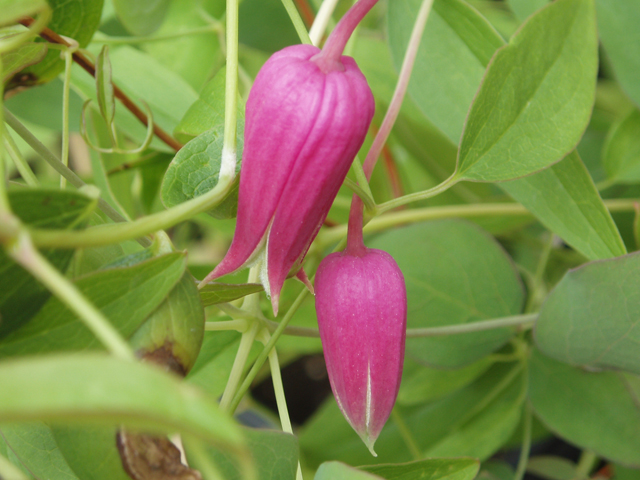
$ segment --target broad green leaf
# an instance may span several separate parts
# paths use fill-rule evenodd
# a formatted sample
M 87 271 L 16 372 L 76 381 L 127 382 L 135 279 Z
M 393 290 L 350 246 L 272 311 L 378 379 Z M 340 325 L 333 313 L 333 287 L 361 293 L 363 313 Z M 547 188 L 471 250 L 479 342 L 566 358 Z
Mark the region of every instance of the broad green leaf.
M 387 480 L 473 480 L 478 472 L 480 464 L 477 460 L 469 458 L 452 458 L 450 459 L 431 459 L 423 460 L 397 465 L 385 465 L 365 466 L 359 468 L 379 476 Z
M 483 463 L 481 470 L 476 480 L 511 480 L 514 478 L 515 472 L 508 462 L 497 460 L 492 460 Z
M 67 0 L 47 0 L 53 12 L 52 18 L 47 27 L 59 34 L 76 40 L 81 48 L 87 46 L 99 25 L 103 6 L 103 0 L 75 0 L 71 3 Z M 35 65 L 28 68 L 25 72 L 30 74 L 32 78 L 28 82 L 29 84 L 38 83 L 45 83 L 55 78 L 64 68 L 64 61 L 60 59 L 60 51 L 51 49 L 42 61 Z
M 167 36 L 166 40 L 158 40 L 143 43 L 139 46 L 165 66 L 181 76 L 197 91 L 201 91 L 204 84 L 224 62 L 223 52 L 220 46 L 220 36 L 208 19 L 202 13 L 204 7 L 209 13 L 220 19 L 220 16 L 212 12 L 212 5 L 209 1 L 205 7 L 198 2 L 186 2 L 177 0 L 170 2 L 165 20 L 155 33 L 156 37 Z M 201 30 L 199 34 L 184 35 L 183 33 L 192 31 L 197 29 Z M 201 31 L 206 27 L 212 29 L 208 32 Z M 182 34 L 178 36 L 171 35 Z
M 280 0 L 243 0 L 239 8 L 239 40 L 242 44 L 271 53 L 290 45 L 298 44 L 300 40 L 284 7 Z
M 83 226 L 91 211 L 95 208 L 96 200 L 79 192 L 64 190 L 21 189 L 9 191 L 9 199 L 13 210 L 23 223 L 34 228 L 71 228 Z M 23 325 L 42 307 L 50 296 L 50 292 L 21 267 L 7 257 L 4 250 L 0 250 L 0 338 Z M 73 250 L 43 249 L 42 254 L 59 270 L 64 272 L 68 266 L 73 255 Z
M 536 343 L 543 353 L 566 363 L 594 368 L 621 369 L 640 374 L 640 324 L 638 320 L 640 309 L 638 294 L 640 286 L 640 254 L 636 253 L 609 260 L 590 263 L 567 273 L 547 298 L 543 305 L 534 330 Z
M 263 286 L 260 284 L 233 284 L 211 283 L 200 289 L 200 296 L 204 306 L 208 306 L 232 301 L 243 297 L 250 294 L 263 291 Z
M 640 183 L 640 111 L 635 109 L 614 125 L 613 125 L 607 138 L 603 153 L 602 162 L 608 179 L 617 183 Z
M 504 44 L 501 37 L 477 11 L 461 0 L 435 0 L 418 51 L 408 92 L 422 112 L 455 144 L 459 142 L 466 116 L 490 59 L 495 51 Z M 389 2 L 388 29 L 389 43 L 396 68 L 400 68 L 421 0 L 406 0 L 399 2 Z
M 224 125 L 225 92 L 225 83 L 226 68 L 223 67 L 204 87 L 198 98 L 188 109 L 176 127 L 174 133 L 177 139 L 183 142 L 187 142 L 216 126 L 220 126 Z M 239 143 L 243 142 L 244 122 L 244 105 L 240 100 L 238 103 L 237 134 Z
M 165 175 L 161 189 L 163 203 L 168 207 L 172 207 L 191 199 L 206 194 L 218 184 L 224 135 L 224 124 L 219 124 L 208 130 L 187 143 L 176 155 Z M 237 212 L 237 200 L 239 184 L 238 172 L 240 171 L 243 143 L 240 139 L 243 134 L 243 130 L 239 128 L 238 135 L 236 174 L 234 185 L 225 198 L 218 205 L 208 212 L 212 216 L 219 219 L 234 218 Z
M 519 21 L 523 22 L 531 15 L 548 4 L 550 0 L 506 0 L 509 6 Z
M 162 23 L 170 3 L 170 0 L 138 0 L 134 1 L 124 0 L 113 0 L 115 10 L 120 21 L 128 31 L 135 35 L 140 36 L 149 35 L 158 29 Z
M 189 273 L 185 272 L 180 280 L 162 303 L 133 334 L 130 339 L 130 343 L 140 357 L 158 351 L 170 353 L 184 374 L 190 371 L 196 361 L 202 345 L 204 332 L 205 314 L 194 279 Z
M 53 425 L 51 428 L 57 447 L 75 474 L 82 480 L 131 480 L 123 469 L 122 464 L 115 442 L 117 427 Z
M 344 463 L 333 461 L 329 461 L 320 465 L 314 477 L 314 480 L 380 480 L 383 478 L 376 475 L 361 471 Z
M 102 354 L 77 354 L 61 355 L 5 361 L 0 363 L 0 417 L 1 423 L 46 420 L 58 423 L 79 421 L 109 425 L 125 425 L 136 428 L 173 433 L 177 431 L 189 434 L 226 449 L 238 451 L 242 444 L 242 436 L 240 430 L 229 416 L 221 412 L 214 400 L 176 377 L 148 364 L 125 361 Z
M 459 152 L 458 178 L 477 181 L 502 181 L 521 177 L 542 169 L 561 159 L 577 145 L 589 121 L 594 100 L 598 64 L 597 49 L 597 36 L 593 0 L 558 0 L 531 17 L 511 39 L 509 43 L 497 52 L 488 69 L 468 116 Z
M 257 472 L 256 480 L 295 480 L 298 461 L 298 441 L 293 435 L 282 432 L 258 429 L 243 428 L 242 432 L 252 460 Z M 241 480 L 245 478 L 233 457 L 228 454 L 214 448 L 210 447 L 208 453 L 222 474 L 225 480 Z M 197 468 L 197 457 L 191 458 L 187 443 L 186 447 L 189 463 Z
M 379 456 L 374 459 L 365 446 L 343 417 L 333 399 L 320 409 L 305 426 L 300 436 L 300 445 L 308 462 L 313 465 L 332 459 L 357 464 L 408 462 L 414 460 L 396 423 L 401 420 L 414 440 L 418 449 L 424 457 L 440 457 L 467 456 L 484 459 L 489 457 L 509 440 L 520 420 L 525 391 L 524 377 L 520 366 L 500 364 L 494 367 L 471 384 L 435 402 L 409 407 L 396 405 L 394 414 L 398 420 L 389 419 L 374 447 Z
M 130 336 L 150 313 L 160 305 L 182 275 L 186 267 L 186 259 L 184 253 L 170 253 L 130 267 L 114 268 L 94 273 L 76 280 L 75 285 L 85 297 L 103 312 L 124 337 Z M 9 356 L 51 352 L 63 350 L 75 350 L 99 348 L 100 344 L 91 331 L 57 298 L 52 298 L 29 323 L 5 336 L 0 342 L 0 358 Z
M 58 480 L 79 480 L 79 478 L 70 467 L 57 445 L 51 429 L 45 424 L 41 422 L 32 422 L 24 424 L 5 424 L 1 426 L 0 432 L 15 455 L 19 458 L 21 463 L 37 478 L 54 478 Z
M 640 480 L 640 469 L 633 469 L 620 465 L 614 465 L 614 471 L 615 473 L 613 479 L 616 480 Z
M 203 344 L 195 365 L 187 377 L 189 382 L 199 387 L 212 396 L 216 398 L 223 394 L 239 346 L 240 336 L 239 332 L 221 331 L 205 332 Z M 248 358 L 249 362 L 253 361 L 262 349 L 254 341 Z
M 553 456 L 541 456 L 530 457 L 527 466 L 527 472 L 542 478 L 552 480 L 573 480 L 576 476 L 576 465 L 571 461 L 561 457 Z
M 15 50 L 4 53 L 1 57 L 2 63 L 2 76 L 3 82 L 7 82 L 12 76 L 26 67 L 34 64 L 40 61 L 47 53 L 47 45 L 43 43 L 29 43 L 22 45 Z
M 575 150 L 558 163 L 533 175 L 500 184 L 503 189 L 535 215 L 543 224 L 579 252 L 592 261 L 626 254 L 626 250 L 620 234 L 592 179 L 576 151 Z
M 46 0 L 0 0 L 0 26 L 9 25 L 26 16 L 34 15 L 46 8 L 47 4 Z
M 596 0 L 598 27 L 601 40 L 615 74 L 621 86 L 638 107 L 640 104 L 640 52 L 635 47 L 640 44 L 640 30 L 636 28 L 640 21 L 640 4 L 635 0 Z
M 556 434 L 581 448 L 589 449 L 598 455 L 625 464 L 640 465 L 640 401 L 630 393 L 624 374 L 612 372 L 591 373 L 553 360 L 535 351 L 530 362 L 529 377 L 529 395 L 531 403 L 538 417 Z
M 457 220 L 442 220 L 414 225 L 385 232 L 368 242 L 370 247 L 382 249 L 392 255 L 405 276 L 408 301 L 407 328 L 419 328 L 461 324 L 517 314 L 521 312 L 524 296 L 522 284 L 511 260 L 493 238 L 472 224 Z M 406 349 L 408 356 L 433 366 L 457 367 L 474 362 L 503 345 L 512 334 L 511 329 L 502 329 L 448 336 L 415 338 L 407 338 Z
M 95 71 L 97 94 L 97 98 L 100 111 L 108 126 L 111 126 L 115 113 L 115 101 L 113 92 L 112 75 L 112 70 L 109 58 L 109 50 L 108 45 L 104 45 L 100 53 L 97 58 Z
M 408 358 L 405 359 L 401 384 L 397 399 L 398 403 L 404 405 L 413 405 L 438 399 L 459 389 L 469 384 L 488 369 L 494 363 L 488 356 L 474 363 L 458 369 L 438 369 L 425 366 Z

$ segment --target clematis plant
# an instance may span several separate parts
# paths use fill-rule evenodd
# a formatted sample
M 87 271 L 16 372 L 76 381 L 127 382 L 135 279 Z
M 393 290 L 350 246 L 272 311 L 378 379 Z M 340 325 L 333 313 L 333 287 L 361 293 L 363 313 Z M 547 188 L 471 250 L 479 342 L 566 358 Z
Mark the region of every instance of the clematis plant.
M 277 314 L 280 291 L 288 275 L 293 272 L 310 287 L 302 268 L 304 257 L 323 223 L 355 156 L 362 145 L 374 113 L 374 99 L 366 80 L 353 59 L 342 55 L 345 45 L 356 26 L 378 0 L 360 0 L 341 20 L 321 50 L 311 45 L 298 45 L 285 48 L 272 56 L 261 69 L 249 95 L 246 107 L 245 138 L 239 190 L 237 224 L 229 251 L 217 267 L 203 280 L 201 284 L 253 264 L 260 265 L 260 278 Z

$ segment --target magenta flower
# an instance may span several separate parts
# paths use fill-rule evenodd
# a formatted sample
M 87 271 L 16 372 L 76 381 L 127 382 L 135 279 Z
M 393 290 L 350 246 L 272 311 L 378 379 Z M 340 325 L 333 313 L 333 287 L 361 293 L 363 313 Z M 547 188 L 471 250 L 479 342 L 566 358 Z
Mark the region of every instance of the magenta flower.
M 344 252 L 331 254 L 322 261 L 316 274 L 315 287 L 318 324 L 331 386 L 340 410 L 374 456 L 373 445 L 387 420 L 395 403 L 401 380 L 404 358 L 407 304 L 405 283 L 402 273 L 393 258 L 384 251 L 364 248 L 355 250 L 349 248 Z
M 351 31 L 375 1 L 365 0 L 365 5 L 357 4 L 343 19 L 322 50 L 310 45 L 296 45 L 277 52 L 263 66 L 256 79 L 246 104 L 245 135 L 239 190 L 237 224 L 232 244 L 224 259 L 202 282 L 208 281 L 253 264 L 261 264 L 261 280 L 277 314 L 279 294 L 288 274 L 298 272 L 300 279 L 307 280 L 301 268 L 304 257 L 324 221 L 355 156 L 362 145 L 374 113 L 374 99 L 366 80 L 352 58 L 341 55 Z

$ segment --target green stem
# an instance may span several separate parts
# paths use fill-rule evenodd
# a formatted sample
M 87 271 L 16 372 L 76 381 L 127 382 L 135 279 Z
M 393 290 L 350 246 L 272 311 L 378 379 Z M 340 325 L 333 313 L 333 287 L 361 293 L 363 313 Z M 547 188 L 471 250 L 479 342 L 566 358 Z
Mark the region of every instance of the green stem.
M 64 51 L 65 65 L 65 69 L 63 87 L 62 112 L 62 140 L 61 161 L 64 166 L 68 168 L 69 152 L 69 94 L 71 78 L 71 68 L 73 64 L 73 53 L 77 48 L 77 43 L 73 47 L 69 47 Z M 66 186 L 66 178 L 61 175 L 60 182 L 60 186 L 63 190 Z
M 514 480 L 522 480 L 525 474 L 530 454 L 531 443 L 532 435 L 531 437 L 532 429 L 532 410 L 530 405 L 526 402 L 523 414 L 523 440 Z
M 146 43 L 170 40 L 195 35 L 220 32 L 223 28 L 220 23 L 215 23 L 210 25 L 188 29 L 188 31 L 148 36 L 117 37 L 104 35 L 99 32 L 92 38 L 92 43 L 112 45 L 124 45 Z
M 532 314 L 518 315 L 488 320 L 456 325 L 452 325 L 437 327 L 421 328 L 411 329 L 407 330 L 407 337 L 411 338 L 440 336 L 460 334 L 489 330 L 500 328 L 518 326 L 523 327 L 528 324 L 533 324 L 537 320 L 538 314 L 533 312 Z
M 593 452 L 589 450 L 583 450 L 578 462 L 576 469 L 576 474 L 574 480 L 584 480 L 589 478 L 591 472 L 595 466 L 598 460 L 597 455 Z
M 130 347 L 108 320 L 99 310 L 84 297 L 77 287 L 53 267 L 34 247 L 27 233 L 23 230 L 18 236 L 13 245 L 8 247 L 7 251 L 12 258 L 30 273 L 55 295 L 71 310 L 75 313 L 85 325 L 112 354 L 122 359 L 134 361 L 135 357 Z
M 308 290 L 305 287 L 301 292 L 287 312 L 267 343 L 256 359 L 250 371 L 236 393 L 231 402 L 228 411 L 234 412 L 264 363 L 267 357 L 284 331 L 296 311 L 302 303 L 308 294 Z
M 212 321 L 205 322 L 205 331 L 229 331 L 234 330 L 242 333 L 247 330 L 248 324 L 247 320 L 243 319 L 237 319 L 235 320 L 228 321 L 210 322 Z
M 422 457 L 422 455 L 416 441 L 413 436 L 406 423 L 398 411 L 397 405 L 392 408 L 391 417 L 393 421 L 396 425 L 404 441 L 415 460 L 420 460 Z
M 396 212 L 390 212 L 370 220 L 365 227 L 365 233 L 373 233 L 397 226 L 431 220 L 447 218 L 469 218 L 467 219 L 498 216 L 533 216 L 523 205 L 515 203 L 487 203 L 485 204 L 453 205 L 434 207 L 428 207 L 416 209 L 409 209 Z M 347 233 L 347 225 L 341 225 L 320 232 L 316 241 L 322 249 L 345 237 Z M 603 201 L 610 212 L 633 211 L 637 199 L 617 199 Z M 377 205 L 378 211 L 380 213 L 382 205 Z
M 227 0 L 226 17 L 226 73 L 225 96 L 225 119 L 224 138 L 219 179 L 221 183 L 223 178 L 234 178 L 236 166 L 237 107 L 238 85 L 238 16 L 239 0 Z
M 39 186 L 39 182 L 37 178 L 22 155 L 9 132 L 5 130 L 3 137 L 4 146 L 7 152 L 13 161 L 16 168 L 26 183 L 30 186 L 35 187 Z
M 230 407 L 234 393 L 235 394 L 247 361 L 253 343 L 260 326 L 259 322 L 254 322 L 247 332 L 243 333 L 240 342 L 232 368 L 220 402 L 220 408 L 232 414 L 236 407 Z
M 83 187 L 87 184 L 65 165 L 48 149 L 5 107 L 3 110 L 6 122 L 23 140 L 51 166 L 77 188 Z M 99 208 L 110 218 L 116 222 L 125 222 L 124 218 L 104 200 L 101 197 L 98 201 Z
M 0 143 L 0 212 L 10 212 L 10 205 L 6 189 L 7 178 L 6 173 L 4 156 L 3 145 L 4 144 Z M 0 111 L 0 134 L 3 138 L 4 129 L 5 131 L 2 111 Z M 4 84 L 0 84 L 0 105 L 4 96 L 3 91 Z M 0 56 L 0 78 L 2 78 L 2 74 L 3 68 L 2 59 Z
M 71 232 L 64 230 L 31 230 L 32 236 L 37 246 L 54 246 L 70 248 L 98 246 L 118 243 L 128 240 L 136 239 L 160 230 L 165 230 L 200 213 L 209 210 L 219 203 L 226 195 L 231 185 L 231 181 L 224 184 L 220 182 L 212 190 L 203 195 L 161 212 L 146 216 L 131 222 L 97 226 L 81 231 Z
M 299 13 L 292 0 L 281 0 L 289 16 L 300 39 L 301 43 L 306 44 L 312 44 L 311 38 L 310 38 L 306 28 L 304 22 Z
M 362 201 L 365 206 L 369 212 L 375 211 L 376 206 L 374 201 L 372 197 L 368 195 L 367 191 L 361 187 L 359 183 L 353 182 L 350 178 L 345 178 L 344 182 L 344 186 L 352 190 Z M 368 183 L 363 184 L 368 186 Z
M 378 205 L 378 209 L 381 214 L 389 210 L 414 202 L 430 198 L 442 193 L 450 188 L 459 181 L 454 171 L 454 174 L 440 184 L 432 188 L 427 190 L 406 195 L 389 201 L 382 204 Z

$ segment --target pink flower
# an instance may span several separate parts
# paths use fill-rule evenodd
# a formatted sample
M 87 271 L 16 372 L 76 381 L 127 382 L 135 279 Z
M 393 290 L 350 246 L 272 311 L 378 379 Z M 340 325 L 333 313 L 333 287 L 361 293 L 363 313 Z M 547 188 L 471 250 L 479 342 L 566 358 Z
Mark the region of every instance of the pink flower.
M 362 248 L 329 255 L 321 262 L 316 275 L 315 287 L 318 324 L 331 386 L 339 408 L 375 457 L 373 446 L 392 410 L 399 390 L 404 360 L 407 302 L 404 278 L 397 264 L 389 254 L 381 250 Z
M 362 145 L 374 112 L 374 100 L 368 84 L 352 58 L 343 56 L 329 63 L 319 49 L 310 45 L 296 45 L 277 52 L 264 65 L 258 75 L 248 98 L 246 110 L 244 150 L 240 178 L 237 224 L 231 247 L 222 261 L 204 281 L 211 280 L 257 262 L 262 262 L 261 279 L 277 313 L 280 291 L 287 276 L 300 270 L 305 255 L 323 222 L 356 154 Z

